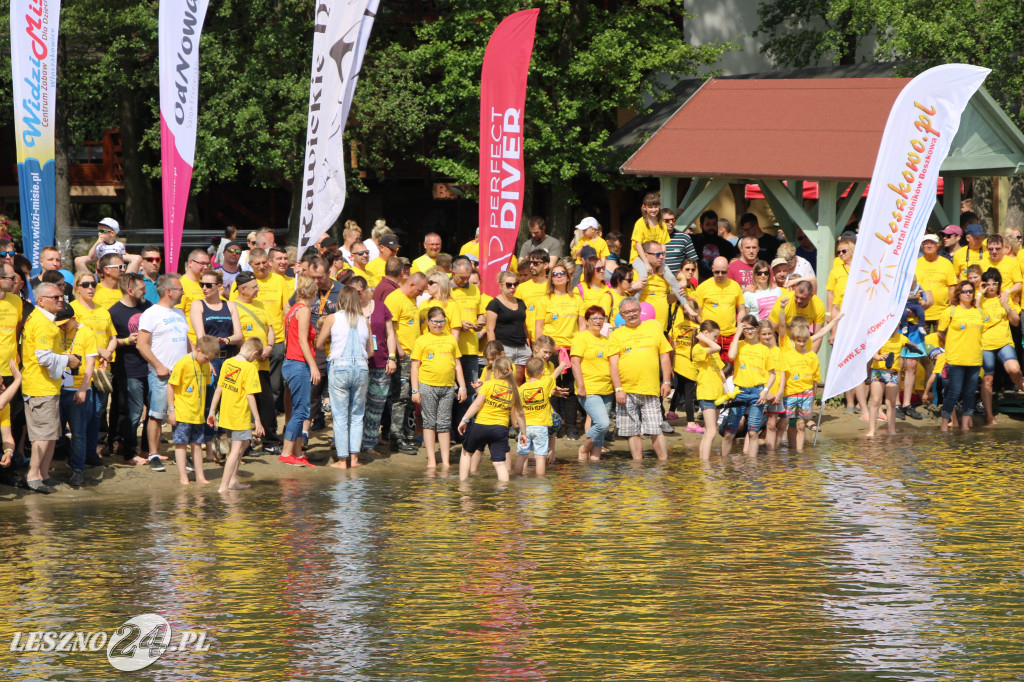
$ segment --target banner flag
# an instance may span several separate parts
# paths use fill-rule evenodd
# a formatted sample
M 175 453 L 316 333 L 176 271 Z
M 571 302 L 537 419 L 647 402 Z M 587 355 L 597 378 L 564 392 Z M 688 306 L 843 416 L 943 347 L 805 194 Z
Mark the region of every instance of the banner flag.
M 523 144 L 524 112 L 528 72 L 533 48 L 539 8 L 517 12 L 507 17 L 495 28 L 485 52 L 481 76 L 479 184 L 479 208 L 481 289 L 489 296 L 498 296 L 497 273 L 508 268 L 514 249 L 520 226 L 525 185 Z
M 12 76 L 21 227 L 24 254 L 31 262 L 34 268 L 38 268 L 41 248 L 54 245 L 55 219 L 55 186 L 54 137 L 56 102 L 56 63 L 60 8 L 60 0 L 10 0 L 10 27 Z
M 935 202 L 940 168 L 949 151 L 965 108 L 990 71 L 984 68 L 959 64 L 948 64 L 929 69 L 910 81 L 897 98 L 889 114 L 871 179 L 871 188 L 885 188 L 868 193 L 842 306 L 843 317 L 839 322 L 827 373 L 823 400 L 841 394 L 865 381 L 868 361 L 890 337 L 900 320 L 914 275 L 920 245 Z
M 329 0 L 316 5 L 307 137 L 303 175 L 298 250 L 298 257 L 335 223 L 342 211 L 346 198 L 343 135 L 370 34 L 380 0 Z
M 194 162 L 197 124 L 199 74 L 199 44 L 209 0 L 160 0 L 158 25 L 161 144 L 162 204 L 166 273 L 176 272 Z

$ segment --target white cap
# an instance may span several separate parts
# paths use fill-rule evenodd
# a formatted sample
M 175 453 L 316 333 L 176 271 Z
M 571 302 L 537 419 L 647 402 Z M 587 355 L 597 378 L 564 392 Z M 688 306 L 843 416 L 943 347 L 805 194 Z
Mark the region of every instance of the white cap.
M 119 223 L 114 218 L 106 217 L 99 222 L 99 226 L 105 226 L 111 229 L 115 234 L 119 234 Z
M 586 217 L 574 228 L 580 230 L 593 229 L 598 229 L 599 227 L 598 221 L 593 217 Z
M 939 240 L 937 236 L 933 234 L 927 234 L 923 237 L 922 241 L 930 241 L 935 243 L 939 243 Z

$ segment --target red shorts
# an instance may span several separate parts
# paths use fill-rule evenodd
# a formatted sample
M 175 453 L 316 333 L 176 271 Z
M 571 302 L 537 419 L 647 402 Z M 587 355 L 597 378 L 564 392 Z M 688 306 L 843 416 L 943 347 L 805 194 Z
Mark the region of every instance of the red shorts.
M 734 331 L 734 334 L 726 336 L 727 335 L 720 335 L 717 341 L 721 348 L 720 352 L 720 356 L 723 362 L 727 364 L 732 364 L 732 360 L 729 359 L 728 354 L 730 348 L 735 338 L 736 335 Z

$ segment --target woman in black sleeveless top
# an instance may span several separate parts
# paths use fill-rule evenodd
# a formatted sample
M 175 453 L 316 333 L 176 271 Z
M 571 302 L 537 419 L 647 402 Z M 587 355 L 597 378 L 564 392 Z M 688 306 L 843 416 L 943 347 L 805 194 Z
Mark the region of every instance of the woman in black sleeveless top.
M 237 353 L 236 347 L 243 341 L 237 309 L 233 302 L 226 301 L 221 298 L 223 275 L 218 271 L 210 271 L 202 275 L 201 282 L 204 298 L 192 302 L 189 314 L 190 326 L 195 333 L 195 337 L 210 336 L 216 337 L 220 343 L 220 357 L 211 358 L 211 388 L 216 386 L 220 370 L 225 358 Z M 207 453 L 214 456 L 213 443 L 217 430 L 206 425 L 204 430 L 207 438 Z M 215 391 L 207 390 L 205 410 L 208 412 Z

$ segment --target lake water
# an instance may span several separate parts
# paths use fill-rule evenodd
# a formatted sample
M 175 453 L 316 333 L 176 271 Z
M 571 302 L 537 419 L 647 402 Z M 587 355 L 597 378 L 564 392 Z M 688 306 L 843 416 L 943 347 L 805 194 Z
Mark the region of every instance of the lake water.
M 650 459 L 637 466 L 623 459 L 588 467 L 566 462 L 545 479 L 518 480 L 501 490 L 492 477 L 470 481 L 383 470 L 328 483 L 303 480 L 302 473 L 225 499 L 212 492 L 149 493 L 90 504 L 59 503 L 34 496 L 0 513 L 0 669 L 5 679 L 453 680 L 746 679 L 1015 679 L 1024 675 L 1024 570 L 1021 441 L 1005 431 L 1000 440 L 985 435 L 915 440 L 909 436 L 832 443 L 802 455 L 763 456 L 756 464 L 738 456 L 703 469 L 690 450 L 662 465 Z M 174 643 L 182 630 L 206 631 L 207 651 L 169 651 L 142 671 L 124 674 L 112 668 L 104 652 L 10 652 L 15 631 L 115 631 L 133 615 L 157 613 L 169 621 Z

